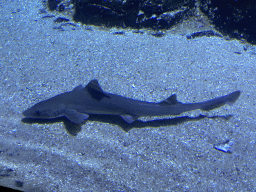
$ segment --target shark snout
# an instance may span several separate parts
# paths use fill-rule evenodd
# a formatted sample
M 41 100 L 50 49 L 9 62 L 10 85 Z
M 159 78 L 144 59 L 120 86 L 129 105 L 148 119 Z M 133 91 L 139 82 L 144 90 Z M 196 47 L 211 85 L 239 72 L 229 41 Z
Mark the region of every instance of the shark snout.
M 30 116 L 29 115 L 29 109 L 28 109 L 24 111 L 23 111 L 22 115 L 26 117 Z

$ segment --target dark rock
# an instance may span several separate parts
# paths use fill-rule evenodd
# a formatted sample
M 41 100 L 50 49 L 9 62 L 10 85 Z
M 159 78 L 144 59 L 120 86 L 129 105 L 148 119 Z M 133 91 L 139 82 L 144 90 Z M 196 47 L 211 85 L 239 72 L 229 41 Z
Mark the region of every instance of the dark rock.
M 21 181 L 15 181 L 15 186 L 18 187 L 23 187 L 23 184 L 25 184 Z
M 150 35 L 157 37 L 163 37 L 165 34 L 162 32 L 155 32 L 157 33 L 153 33 Z
M 162 29 L 169 29 L 175 24 L 179 22 L 188 17 L 194 11 L 195 1 L 193 0 L 69 0 L 58 0 L 54 1 L 52 0 L 48 0 L 47 3 L 48 8 L 52 11 L 65 12 L 65 10 L 71 10 L 73 16 L 73 20 L 84 24 L 100 26 L 111 27 L 120 27 L 124 28 L 128 27 L 137 29 L 144 28 L 149 28 L 157 30 Z M 71 9 L 69 6 L 73 5 Z
M 196 32 L 186 36 L 188 40 L 189 39 L 193 39 L 199 37 L 205 36 L 210 37 L 212 36 L 223 37 L 221 34 L 217 33 L 216 32 L 211 30 L 206 30 L 208 31 L 204 31 Z
M 10 174 L 14 171 L 10 168 L 0 168 L 0 179 L 2 177 L 6 177 L 10 176 Z
M 115 32 L 112 34 L 117 35 L 124 35 L 126 33 L 122 31 L 120 32 Z
M 256 32 L 255 34 L 256 28 L 256 5 L 255 1 L 245 0 L 231 0 L 227 1 L 215 0 L 201 0 L 201 4 L 200 7 L 201 11 L 205 13 L 219 31 L 225 35 L 227 35 L 232 38 L 242 39 L 246 39 L 249 43 L 256 44 Z
M 68 22 L 69 20 L 69 19 L 62 17 L 58 17 L 58 18 L 54 20 L 54 22 L 59 23 L 64 22 Z
M 62 4 L 61 3 L 58 7 L 58 11 L 61 12 L 63 12 L 65 10 L 65 6 Z
M 216 28 L 221 34 L 226 35 L 231 38 L 236 38 L 241 40 L 245 39 L 252 44 L 256 44 L 256 5 L 255 1 L 245 0 L 231 0 L 227 1 L 217 0 L 47 0 L 46 4 L 49 10 L 59 12 L 64 16 L 72 16 L 74 21 L 89 25 L 102 26 L 106 27 L 131 28 L 135 29 L 148 28 L 157 31 L 169 29 L 179 23 L 181 23 L 191 17 L 197 17 L 199 12 L 203 15 L 202 12 L 208 17 L 209 21 L 206 19 L 209 24 L 214 24 Z M 204 29 L 206 31 L 197 32 L 186 37 L 191 38 L 202 36 L 220 36 Z M 60 21 L 57 18 L 55 22 Z M 44 16 L 45 18 L 50 16 Z
M 47 0 L 47 7 L 48 7 L 50 11 L 52 11 L 56 10 L 59 3 L 61 3 L 62 0 Z
M 43 19 L 48 18 L 52 18 L 56 16 L 53 15 L 47 15 L 42 17 Z

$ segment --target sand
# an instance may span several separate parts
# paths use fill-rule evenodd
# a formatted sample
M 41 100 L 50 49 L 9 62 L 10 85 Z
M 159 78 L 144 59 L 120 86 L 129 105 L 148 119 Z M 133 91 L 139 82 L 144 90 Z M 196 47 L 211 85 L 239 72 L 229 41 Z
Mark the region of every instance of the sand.
M 0 131 L 0 185 L 25 191 L 197 191 L 251 191 L 256 188 L 255 156 L 256 156 L 255 113 L 256 53 L 255 48 L 235 40 L 229 41 L 219 37 L 204 37 L 188 40 L 184 34 L 168 34 L 160 38 L 153 37 L 147 31 L 143 34 L 136 34 L 126 29 L 124 35 L 113 35 L 113 30 L 102 30 L 96 27 L 74 26 L 67 26 L 62 30 L 54 29 L 53 18 L 42 18 L 38 11 L 42 6 L 41 1 L 25 1 L 19 2 L 0 2 L 1 23 L 0 28 L 0 69 L 1 73 Z M 202 101 L 227 94 L 240 89 L 243 93 L 234 105 L 224 107 L 208 112 L 198 110 L 182 114 L 181 119 L 176 117 L 162 117 L 142 118 L 133 126 L 129 126 L 129 131 L 123 129 L 119 120 L 111 117 L 88 120 L 75 137 L 70 135 L 62 121 L 51 123 L 24 123 L 22 113 L 27 108 L 40 101 L 72 89 L 80 84 L 85 85 L 92 79 L 98 79 L 103 90 L 109 92 L 140 100 L 155 102 L 160 101 L 176 92 L 178 101 L 186 103 Z M 213 144 L 225 142 L 227 139 L 233 142 L 231 155 L 214 149 Z M 200 114 L 206 116 L 218 118 L 200 118 Z M 233 116 L 228 120 L 224 119 L 229 115 Z

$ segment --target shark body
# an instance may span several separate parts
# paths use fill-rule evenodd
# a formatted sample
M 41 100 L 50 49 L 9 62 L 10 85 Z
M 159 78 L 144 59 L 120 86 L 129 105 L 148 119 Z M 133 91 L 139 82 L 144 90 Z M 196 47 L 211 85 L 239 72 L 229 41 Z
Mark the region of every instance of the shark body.
M 157 103 L 141 101 L 105 92 L 101 88 L 97 80 L 91 80 L 84 88 L 81 84 L 71 91 L 60 94 L 49 99 L 38 103 L 24 111 L 23 114 L 26 118 L 49 119 L 65 116 L 70 121 L 76 124 L 80 124 L 89 117 L 90 114 L 96 114 L 119 115 L 128 123 L 132 123 L 141 116 L 155 116 L 174 115 L 178 115 L 184 112 L 199 109 L 207 111 L 220 107 L 226 104 L 232 104 L 240 97 L 240 91 L 236 91 L 227 95 L 202 102 L 194 103 L 187 103 L 187 104 L 178 102 L 175 93 L 165 100 Z

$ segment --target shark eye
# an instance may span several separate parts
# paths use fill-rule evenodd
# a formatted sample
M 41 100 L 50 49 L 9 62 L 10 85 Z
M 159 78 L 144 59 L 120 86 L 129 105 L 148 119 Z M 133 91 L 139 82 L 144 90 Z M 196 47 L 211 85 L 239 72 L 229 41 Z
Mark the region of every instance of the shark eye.
M 41 114 L 41 112 L 39 111 L 35 111 L 35 115 L 38 116 L 42 115 Z

